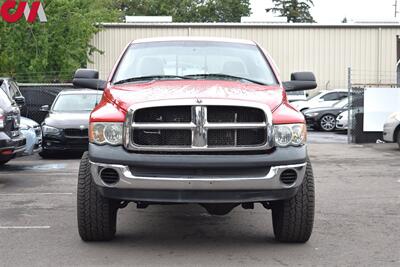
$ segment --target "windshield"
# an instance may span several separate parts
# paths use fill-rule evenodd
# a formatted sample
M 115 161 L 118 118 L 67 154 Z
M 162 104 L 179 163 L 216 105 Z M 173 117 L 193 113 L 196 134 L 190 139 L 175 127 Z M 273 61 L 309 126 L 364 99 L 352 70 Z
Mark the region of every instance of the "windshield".
M 74 112 L 85 111 L 92 111 L 101 98 L 101 94 L 65 94 L 59 96 L 53 106 L 52 110 L 57 112 L 66 111 Z
M 346 99 L 343 99 L 333 105 L 335 107 L 339 108 L 343 108 L 347 106 L 348 102 L 348 98 L 344 98 Z
M 174 42 L 157 42 L 137 44 L 133 45 L 128 49 L 118 67 L 114 76 L 113 81 L 115 83 L 134 78 L 156 76 L 159 80 L 164 76 L 170 76 L 165 79 L 176 79 L 180 77 L 189 76 L 193 79 L 235 79 L 235 77 L 242 78 L 247 80 L 242 82 L 249 82 L 254 81 L 262 84 L 271 85 L 277 84 L 277 81 L 267 61 L 257 46 L 248 44 L 241 44 L 222 42 L 178 41 Z M 216 76 L 209 74 L 221 74 L 232 77 Z

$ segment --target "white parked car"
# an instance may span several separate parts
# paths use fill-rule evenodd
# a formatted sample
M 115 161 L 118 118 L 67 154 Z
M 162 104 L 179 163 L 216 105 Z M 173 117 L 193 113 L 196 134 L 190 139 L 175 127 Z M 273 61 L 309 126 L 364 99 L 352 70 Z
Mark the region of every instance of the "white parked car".
M 294 91 L 290 92 L 291 91 L 287 92 L 287 97 L 289 102 L 301 101 L 305 101 L 307 100 L 307 96 L 308 94 L 304 91 Z
M 36 122 L 30 119 L 23 117 L 21 117 L 20 128 L 22 133 L 26 139 L 26 148 L 24 154 L 25 155 L 31 155 L 35 153 L 37 153 L 41 151 L 42 139 L 42 131 L 40 125 Z
M 339 130 L 347 130 L 348 128 L 348 111 L 343 111 L 345 112 L 340 113 L 337 118 L 336 121 L 336 128 Z
M 348 92 L 347 89 L 338 89 L 334 90 L 325 90 L 312 97 L 305 101 L 298 101 L 292 102 L 292 106 L 296 108 L 298 110 L 302 112 L 303 112 L 308 109 L 313 108 L 332 107 L 334 104 L 348 96 Z
M 384 125 L 384 129 L 383 134 L 384 141 L 392 143 L 398 142 L 400 148 L 400 112 L 395 112 L 389 116 Z

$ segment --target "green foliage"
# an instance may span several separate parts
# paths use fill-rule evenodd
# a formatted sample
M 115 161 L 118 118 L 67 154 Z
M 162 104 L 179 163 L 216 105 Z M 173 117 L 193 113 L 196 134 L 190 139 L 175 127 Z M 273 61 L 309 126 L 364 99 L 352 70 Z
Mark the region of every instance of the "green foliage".
M 172 16 L 174 22 L 240 22 L 241 16 L 249 16 L 251 12 L 250 4 L 249 0 L 182 0 L 178 1 L 174 0 L 115 0 L 114 2 L 115 7 L 125 15 L 136 16 Z
M 82 0 L 47 0 L 44 5 L 48 22 L 43 24 L 38 22 L 32 24 L 26 23 L 24 16 L 18 23 L 10 24 L 0 20 L 0 76 L 9 76 L 14 77 L 20 82 L 42 82 L 65 81 L 71 80 L 73 72 L 78 68 L 86 66 L 88 59 L 88 55 L 95 52 L 100 52 L 95 48 L 90 46 L 90 41 L 94 34 L 100 30 L 96 25 L 97 22 L 116 21 L 120 15 L 117 11 L 110 11 L 109 8 L 113 1 L 109 0 L 98 0 L 94 1 Z
M 274 5 L 275 3 L 275 8 L 271 9 L 275 12 L 277 12 L 283 17 L 287 17 L 287 22 L 302 23 L 311 23 L 315 22 L 310 12 L 310 8 L 314 5 L 313 0 L 273 0 Z
M 43 24 L 38 22 L 31 24 L 27 23 L 24 16 L 19 22 L 12 24 L 7 23 L 0 19 L 0 76 L 10 76 L 16 78 L 20 82 L 65 82 L 71 80 L 74 72 L 77 68 L 85 67 L 91 54 L 102 52 L 89 44 L 93 35 L 102 29 L 95 23 L 104 22 L 114 22 L 119 21 L 126 15 L 166 15 L 173 16 L 175 22 L 239 22 L 241 17 L 250 15 L 250 5 L 249 0 L 118 0 L 47 0 L 43 2 L 48 22 Z M 31 4 L 33 0 L 28 0 Z

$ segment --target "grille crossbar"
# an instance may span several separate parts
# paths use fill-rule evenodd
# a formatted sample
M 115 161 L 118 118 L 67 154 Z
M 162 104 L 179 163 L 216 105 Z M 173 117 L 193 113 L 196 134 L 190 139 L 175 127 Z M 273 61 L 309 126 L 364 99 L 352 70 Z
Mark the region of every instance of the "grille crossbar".
M 155 108 L 161 108 L 177 106 L 176 103 L 161 101 L 152 105 L 138 106 L 129 110 L 125 124 L 124 139 L 125 146 L 128 150 L 139 151 L 238 151 L 264 150 L 272 147 L 272 114 L 267 106 L 239 101 L 224 103 L 226 105 L 221 105 L 220 101 L 198 101 L 194 104 L 190 105 L 194 100 L 189 104 L 191 112 L 191 122 L 186 121 L 180 122 L 171 122 L 171 115 L 169 114 L 168 120 L 164 120 L 162 115 L 157 114 L 157 121 L 145 122 L 141 122 L 141 118 L 136 119 L 135 114 L 144 114 L 146 117 L 146 108 L 153 113 Z M 218 114 L 212 113 L 212 123 L 207 120 L 210 111 L 215 112 L 215 110 L 227 111 L 218 118 Z M 242 112 L 247 109 L 251 115 L 257 114 L 251 118 Z M 189 106 L 186 100 L 182 104 L 186 108 Z M 181 145 L 178 140 L 185 140 Z M 186 135 L 191 133 L 191 139 Z M 139 141 L 134 138 L 141 138 Z

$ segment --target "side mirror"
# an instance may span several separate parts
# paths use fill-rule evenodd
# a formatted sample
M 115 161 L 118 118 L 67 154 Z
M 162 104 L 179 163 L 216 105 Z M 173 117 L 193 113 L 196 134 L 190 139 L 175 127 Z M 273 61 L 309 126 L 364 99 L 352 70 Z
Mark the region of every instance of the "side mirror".
M 73 80 L 73 85 L 77 88 L 84 88 L 100 90 L 104 90 L 106 86 L 106 81 L 102 80 L 99 80 L 99 73 L 97 70 L 87 69 L 78 69 L 75 73 Z
M 50 109 L 49 105 L 43 105 L 40 109 L 41 112 L 49 112 L 50 110 Z
M 312 72 L 299 72 L 295 73 L 292 73 L 291 77 L 291 81 L 285 82 L 283 82 L 283 85 L 286 91 L 298 91 L 311 90 L 317 88 L 317 84 L 315 76 Z
M 14 99 L 14 101 L 18 104 L 16 105 L 23 106 L 25 105 L 25 97 L 21 96 L 16 96 Z

